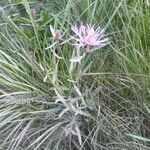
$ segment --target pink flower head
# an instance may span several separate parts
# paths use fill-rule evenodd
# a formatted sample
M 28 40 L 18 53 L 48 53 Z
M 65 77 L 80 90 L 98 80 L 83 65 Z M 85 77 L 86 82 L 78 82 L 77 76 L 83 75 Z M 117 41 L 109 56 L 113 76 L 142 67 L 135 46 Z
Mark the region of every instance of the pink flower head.
M 74 39 L 80 43 L 78 45 L 89 49 L 91 47 L 95 47 L 95 46 L 99 48 L 104 46 L 108 44 L 109 43 L 109 39 L 108 38 L 104 38 L 104 29 L 102 29 L 99 27 L 95 27 L 95 25 L 92 26 L 87 24 L 88 25 L 84 25 L 81 23 L 79 27 L 77 25 L 73 25 L 71 28 L 71 30 L 75 33 L 77 37 Z

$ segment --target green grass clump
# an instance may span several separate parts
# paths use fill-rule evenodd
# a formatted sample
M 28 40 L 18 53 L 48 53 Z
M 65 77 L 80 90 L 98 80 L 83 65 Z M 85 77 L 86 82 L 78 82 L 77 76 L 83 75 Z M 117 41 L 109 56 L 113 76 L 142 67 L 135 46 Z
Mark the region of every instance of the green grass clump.
M 150 144 L 150 101 L 150 47 L 149 36 L 150 30 L 149 26 L 150 22 L 150 5 L 148 1 L 134 0 L 75 0 L 59 0 L 55 1 L 47 0 L 10 0 L 0 2 L 0 136 L 0 149 L 19 150 L 17 149 L 40 150 L 49 150 L 53 149 L 72 150 L 80 149 L 87 150 L 120 150 L 124 149 L 133 150 L 149 150 Z M 80 63 L 72 63 L 68 60 L 74 55 L 75 48 L 72 44 L 72 40 L 70 28 L 73 23 L 82 23 L 95 24 L 104 28 L 111 42 L 109 45 L 86 55 Z M 49 26 L 51 26 L 60 30 L 63 36 L 63 41 L 53 39 Z

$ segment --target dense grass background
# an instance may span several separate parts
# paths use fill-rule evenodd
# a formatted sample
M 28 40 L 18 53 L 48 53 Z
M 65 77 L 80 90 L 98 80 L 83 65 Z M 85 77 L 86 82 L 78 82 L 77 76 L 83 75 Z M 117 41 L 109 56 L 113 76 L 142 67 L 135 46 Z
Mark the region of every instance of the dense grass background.
M 18 150 L 19 149 L 27 149 L 31 150 L 36 149 L 46 149 L 72 150 L 77 149 L 90 150 L 120 150 L 149 150 L 150 144 L 150 59 L 150 44 L 149 40 L 150 36 L 150 5 L 148 0 L 48 0 L 8 0 L 10 1 L 1 0 L 0 3 L 0 136 L 0 149 Z M 69 27 L 75 22 L 82 22 L 96 24 L 104 28 L 111 41 L 109 45 L 92 53 L 88 54 L 80 66 L 70 75 L 68 69 L 70 64 L 69 59 L 72 55 L 73 47 L 66 42 L 70 37 L 71 32 Z M 73 112 L 68 111 L 59 118 L 60 114 L 66 107 L 61 103 L 55 103 L 57 97 L 69 98 L 67 97 L 77 97 L 77 105 L 80 106 L 83 99 L 86 104 L 85 112 L 90 115 L 79 114 L 75 116 Z M 44 49 L 55 42 L 49 30 L 49 24 L 60 29 L 64 36 L 64 44 L 57 43 L 52 49 L 64 59 L 59 60 L 53 51 Z M 76 124 L 82 137 L 71 134 L 64 136 L 64 128 L 71 127 L 75 130 Z M 69 81 L 73 79 L 76 81 L 75 84 Z

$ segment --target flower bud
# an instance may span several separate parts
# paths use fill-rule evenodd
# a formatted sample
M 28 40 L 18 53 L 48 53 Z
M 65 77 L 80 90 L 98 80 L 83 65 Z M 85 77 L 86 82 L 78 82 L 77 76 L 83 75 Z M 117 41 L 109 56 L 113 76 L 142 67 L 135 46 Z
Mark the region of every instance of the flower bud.
M 60 30 L 56 29 L 54 29 L 50 24 L 50 30 L 54 39 L 59 40 L 61 40 L 62 36 Z

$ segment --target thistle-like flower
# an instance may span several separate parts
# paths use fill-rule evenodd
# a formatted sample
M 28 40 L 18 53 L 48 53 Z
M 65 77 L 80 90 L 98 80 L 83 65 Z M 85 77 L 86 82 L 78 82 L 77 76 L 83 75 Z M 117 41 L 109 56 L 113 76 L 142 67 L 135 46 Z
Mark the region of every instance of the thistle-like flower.
M 86 24 L 87 25 L 83 25 L 81 22 L 80 26 L 74 25 L 71 27 L 71 29 L 76 35 L 75 40 L 79 43 L 76 45 L 80 45 L 78 46 L 85 48 L 85 51 L 88 52 L 92 51 L 105 46 L 109 43 L 109 39 L 108 38 L 104 38 L 104 29 L 100 28 L 101 27 L 96 27 L 94 24 L 93 26 Z

